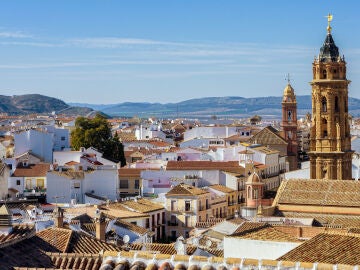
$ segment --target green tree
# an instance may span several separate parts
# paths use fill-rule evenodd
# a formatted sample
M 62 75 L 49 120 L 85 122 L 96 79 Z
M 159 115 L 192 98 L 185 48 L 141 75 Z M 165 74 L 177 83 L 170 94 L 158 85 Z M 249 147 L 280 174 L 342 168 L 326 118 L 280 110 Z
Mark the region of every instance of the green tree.
M 93 147 L 103 153 L 104 158 L 106 158 L 116 162 L 120 162 L 121 166 L 125 166 L 126 162 L 124 154 L 123 146 L 119 139 L 117 135 L 113 136 L 112 135 L 110 126 L 105 118 L 102 115 L 98 114 L 92 119 L 90 119 L 83 117 L 78 117 L 75 122 L 75 129 L 71 133 L 71 142 L 72 146 L 75 150 L 79 150 L 81 146 L 86 148 Z

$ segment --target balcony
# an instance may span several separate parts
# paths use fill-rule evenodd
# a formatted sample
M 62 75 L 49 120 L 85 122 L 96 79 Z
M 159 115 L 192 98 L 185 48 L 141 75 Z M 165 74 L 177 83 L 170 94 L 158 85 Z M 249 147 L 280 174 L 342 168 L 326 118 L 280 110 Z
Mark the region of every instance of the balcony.
M 45 196 L 46 194 L 46 189 L 24 189 L 23 194 L 24 197 L 28 197 L 32 196 L 30 197 L 37 196 L 35 197 L 40 196 Z

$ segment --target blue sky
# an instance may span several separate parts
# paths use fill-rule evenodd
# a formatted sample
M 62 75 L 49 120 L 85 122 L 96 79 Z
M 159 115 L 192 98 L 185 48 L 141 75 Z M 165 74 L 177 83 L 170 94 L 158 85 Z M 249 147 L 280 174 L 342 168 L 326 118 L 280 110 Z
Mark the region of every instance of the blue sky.
M 0 1 L 0 87 L 2 95 L 16 95 L 30 93 L 37 93 L 62 99 L 67 102 L 77 102 L 103 104 L 126 102 L 177 102 L 193 98 L 215 96 L 235 96 L 252 97 L 273 95 L 280 96 L 286 84 L 285 75 L 289 73 L 297 95 L 310 94 L 311 65 L 325 38 L 327 22 L 325 16 L 330 12 L 335 16 L 332 23 L 334 40 L 348 63 L 348 77 L 352 82 L 350 86 L 350 96 L 360 98 L 360 23 L 358 17 L 360 1 L 310 0 L 293 1 L 269 0 L 233 1 L 191 0 L 131 0 L 127 1 L 111 0 L 94 1 L 88 0 L 50 1 L 49 0 Z

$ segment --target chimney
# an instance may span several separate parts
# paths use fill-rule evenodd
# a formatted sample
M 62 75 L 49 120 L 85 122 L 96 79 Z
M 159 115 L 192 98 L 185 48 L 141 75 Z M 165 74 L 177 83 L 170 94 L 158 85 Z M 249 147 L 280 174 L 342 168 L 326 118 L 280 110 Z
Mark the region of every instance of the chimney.
M 105 232 L 106 226 L 104 214 L 101 212 L 99 208 L 96 209 L 95 218 L 96 234 L 96 238 L 102 241 L 104 241 L 106 240 L 105 236 Z
M 56 207 L 53 212 L 54 222 L 55 227 L 58 228 L 63 228 L 63 214 L 64 210 L 59 207 Z

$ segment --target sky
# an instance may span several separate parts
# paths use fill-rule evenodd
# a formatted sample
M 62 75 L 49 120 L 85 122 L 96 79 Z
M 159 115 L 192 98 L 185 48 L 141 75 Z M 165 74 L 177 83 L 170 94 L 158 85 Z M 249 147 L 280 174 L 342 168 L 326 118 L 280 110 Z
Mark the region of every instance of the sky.
M 352 81 L 349 88 L 349 96 L 360 98 L 360 23 L 359 19 L 360 1 L 356 0 L 275 0 L 223 0 L 127 0 L 65 0 L 59 1 L 37 0 L 9 0 L 0 2 L 0 95 L 41 94 L 61 99 L 67 102 L 76 102 L 96 104 L 112 104 L 126 102 L 178 102 L 194 98 L 232 96 L 250 97 L 271 96 L 280 96 L 287 83 L 285 74 L 290 74 L 290 81 L 297 95 L 311 94 L 312 63 L 326 37 L 327 13 L 333 14 L 332 34 L 336 44 L 347 61 L 347 78 Z

